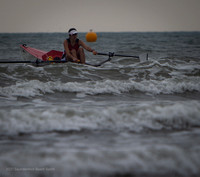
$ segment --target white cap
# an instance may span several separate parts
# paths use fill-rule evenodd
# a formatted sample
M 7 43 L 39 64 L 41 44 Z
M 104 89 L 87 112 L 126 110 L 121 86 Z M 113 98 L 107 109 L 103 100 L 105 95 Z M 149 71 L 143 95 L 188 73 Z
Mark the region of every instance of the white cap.
M 73 35 L 79 33 L 75 30 L 73 30 L 69 32 L 69 35 Z

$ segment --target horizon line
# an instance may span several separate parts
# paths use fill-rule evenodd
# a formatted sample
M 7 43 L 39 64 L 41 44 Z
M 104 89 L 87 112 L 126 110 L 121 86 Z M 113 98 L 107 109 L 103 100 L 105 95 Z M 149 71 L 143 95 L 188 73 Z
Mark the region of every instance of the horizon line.
M 92 32 L 99 33 L 166 33 L 181 32 L 200 32 L 200 30 L 190 30 L 192 31 L 188 30 L 174 30 L 170 31 L 113 31 L 115 32 L 109 31 L 94 31 Z M 69 33 L 67 32 L 43 32 L 37 31 L 39 32 L 0 32 L 0 34 L 24 34 L 28 33 L 26 34 L 33 33 Z M 87 31 L 80 31 L 77 33 L 87 33 L 90 31 L 85 32 Z

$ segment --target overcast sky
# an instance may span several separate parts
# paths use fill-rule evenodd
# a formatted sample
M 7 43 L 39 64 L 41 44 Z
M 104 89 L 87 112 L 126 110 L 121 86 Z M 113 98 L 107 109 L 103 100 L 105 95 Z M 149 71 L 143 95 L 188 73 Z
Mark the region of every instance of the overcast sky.
M 97 32 L 103 32 L 101 31 L 110 32 L 133 31 L 200 31 L 200 0 L 0 0 L 0 32 L 66 32 L 69 28 L 74 27 L 81 32 L 86 32 L 92 29 Z

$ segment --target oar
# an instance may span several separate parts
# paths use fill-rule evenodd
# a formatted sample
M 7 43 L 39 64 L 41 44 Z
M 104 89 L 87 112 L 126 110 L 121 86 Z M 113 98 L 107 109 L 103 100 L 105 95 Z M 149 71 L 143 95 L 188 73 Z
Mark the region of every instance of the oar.
M 9 61 L 0 61 L 0 63 L 6 63 L 4 64 L 9 63 L 35 63 L 37 62 L 29 61 L 11 61 L 7 60 Z
M 110 57 L 117 56 L 124 57 L 128 57 L 139 58 L 139 56 L 127 55 L 115 54 L 114 52 L 104 53 L 99 53 L 98 51 L 97 55 L 105 55 Z
M 35 61 L 31 61 L 27 60 L 29 61 L 24 60 L 20 61 L 11 60 L 5 61 L 7 60 L 1 61 L 0 59 L 0 63 L 4 64 L 8 63 L 6 64 L 11 63 L 30 63 L 34 64 L 47 63 L 64 63 L 68 61 L 55 60 L 49 61 L 44 61 L 37 59 Z
M 107 62 L 111 60 L 111 57 L 109 57 L 109 58 L 97 64 L 93 64 L 85 63 L 86 65 L 95 66 L 93 67 L 98 67 Z
M 0 63 L 5 64 L 14 63 L 18 64 L 16 63 L 29 63 L 34 64 L 38 66 L 40 65 L 38 64 L 43 64 L 47 63 L 45 64 L 54 63 L 65 63 L 69 61 L 54 60 L 50 61 L 44 61 L 37 59 L 34 61 L 13 61 L 15 60 L 11 61 L 10 60 L 6 61 L 1 61 L 0 59 Z M 98 64 L 94 64 L 86 63 L 84 64 L 87 65 L 97 67 L 101 66 L 102 64 L 108 61 L 108 58 L 107 60 L 102 62 Z M 109 59 L 110 61 L 110 58 Z
M 105 53 L 97 52 L 97 55 L 102 55 L 109 56 L 109 58 L 114 56 L 125 57 L 130 57 L 140 59 L 142 61 L 147 61 L 148 59 L 148 54 L 145 54 L 145 56 L 143 55 L 138 56 L 130 55 L 116 54 L 113 52 Z

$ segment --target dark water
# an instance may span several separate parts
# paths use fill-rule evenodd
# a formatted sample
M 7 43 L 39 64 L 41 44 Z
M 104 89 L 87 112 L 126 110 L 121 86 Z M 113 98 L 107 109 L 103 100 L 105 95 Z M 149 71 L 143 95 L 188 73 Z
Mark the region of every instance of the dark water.
M 113 52 L 121 54 L 139 55 L 145 53 L 149 53 L 149 61 L 141 61 L 137 59 L 121 57 L 114 57 L 99 68 L 70 63 L 62 64 L 53 64 L 42 67 L 36 67 L 25 64 L 0 64 L 0 176 L 54 176 L 65 177 L 117 176 L 200 176 L 200 170 L 200 32 L 179 32 L 175 33 L 97 33 L 98 39 L 96 43 L 86 43 L 99 52 Z M 29 34 L 0 34 L 0 60 L 18 60 L 27 59 L 20 51 L 19 45 L 25 43 L 30 46 L 46 51 L 55 50 L 63 50 L 62 44 L 67 34 L 57 33 L 33 33 Z M 106 60 L 106 56 L 94 56 L 86 52 L 87 62 L 94 64 Z M 79 38 L 85 41 L 85 33 L 80 33 Z

